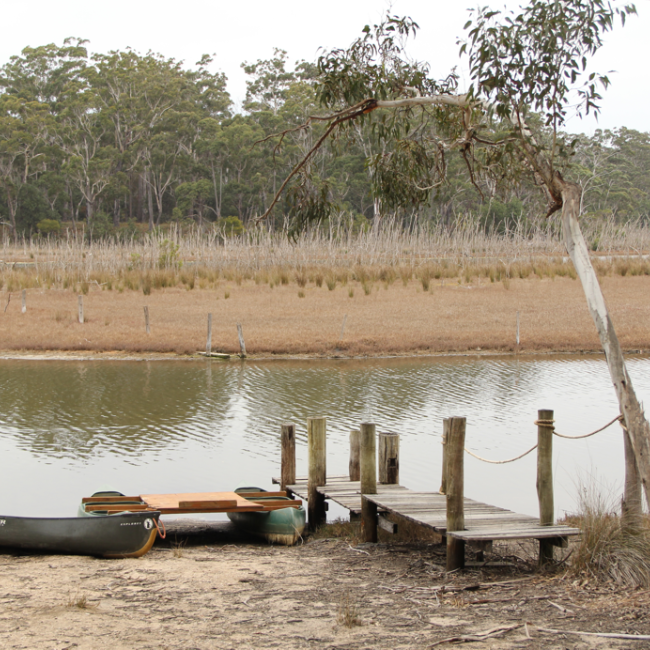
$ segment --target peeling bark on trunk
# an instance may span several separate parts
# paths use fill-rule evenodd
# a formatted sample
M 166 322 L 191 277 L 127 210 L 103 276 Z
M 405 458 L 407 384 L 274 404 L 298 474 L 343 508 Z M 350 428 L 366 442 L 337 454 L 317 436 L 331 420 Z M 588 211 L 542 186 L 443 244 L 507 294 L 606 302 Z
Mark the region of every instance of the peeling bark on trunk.
M 624 439 L 625 461 L 625 482 L 624 495 L 621 504 L 622 525 L 625 530 L 631 533 L 636 533 L 641 529 L 642 525 L 643 500 L 640 477 L 634 452 L 628 432 L 624 429 L 623 433 Z
M 650 427 L 635 393 L 627 371 L 622 351 L 595 272 L 590 262 L 588 249 L 578 223 L 581 192 L 580 186 L 555 178 L 562 197 L 562 216 L 565 244 L 582 284 L 587 300 L 588 307 L 598 332 L 618 399 L 636 464 L 647 502 L 650 503 Z M 632 497 L 630 501 L 625 504 L 630 516 L 640 515 L 641 503 L 635 504 Z M 629 488 L 626 479 L 626 501 L 634 492 L 634 488 L 631 484 Z M 637 507 L 637 514 L 630 510 Z M 626 461 L 626 470 L 631 464 Z

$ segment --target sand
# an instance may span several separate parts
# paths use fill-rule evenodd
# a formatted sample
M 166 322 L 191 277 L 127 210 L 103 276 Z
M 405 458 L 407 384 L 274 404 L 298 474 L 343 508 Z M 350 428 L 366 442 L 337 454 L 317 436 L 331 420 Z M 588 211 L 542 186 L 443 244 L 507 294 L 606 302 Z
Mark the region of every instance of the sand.
M 0 636 L 2 648 L 105 650 L 280 649 L 376 649 L 427 648 L 445 639 L 503 628 L 498 637 L 473 643 L 471 648 L 548 648 L 567 649 L 648 647 L 648 642 L 621 641 L 595 637 L 563 636 L 537 631 L 538 627 L 562 630 L 638 634 L 650 634 L 650 593 L 597 585 L 588 579 L 569 578 L 560 570 L 550 574 L 535 572 L 533 563 L 524 561 L 531 545 L 487 557 L 506 565 L 498 568 L 470 568 L 459 574 L 444 575 L 444 546 L 433 543 L 357 544 L 353 539 L 317 539 L 292 548 L 271 546 L 236 537 L 222 524 L 207 525 L 198 533 L 171 532 L 172 543 L 157 543 L 149 554 L 139 559 L 111 560 L 69 556 L 0 554 Z

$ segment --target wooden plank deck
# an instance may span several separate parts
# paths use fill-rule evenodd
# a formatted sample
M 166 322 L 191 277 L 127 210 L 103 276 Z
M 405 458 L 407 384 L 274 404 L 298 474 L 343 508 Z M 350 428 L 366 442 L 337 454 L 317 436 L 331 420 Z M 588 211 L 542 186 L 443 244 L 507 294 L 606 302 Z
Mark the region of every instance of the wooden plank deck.
M 464 502 L 465 522 L 465 530 L 450 532 L 449 536 L 468 541 L 480 541 L 518 539 L 557 539 L 559 544 L 566 537 L 580 534 L 580 529 L 562 525 L 540 526 L 538 518 L 514 512 L 503 508 L 465 498 Z M 447 534 L 446 527 L 446 496 L 437 492 L 427 492 L 410 490 L 400 485 L 385 485 L 377 484 L 377 495 L 365 495 L 368 500 L 376 504 L 379 511 L 392 513 L 418 524 L 431 528 L 443 535 Z M 346 476 L 335 476 L 327 478 L 327 485 L 318 487 L 318 492 L 347 509 L 354 514 L 360 514 L 361 510 L 360 482 L 351 482 Z M 308 498 L 307 477 L 297 478 L 295 485 L 286 486 L 290 492 L 304 500 Z M 279 484 L 279 479 L 274 477 L 273 482 Z

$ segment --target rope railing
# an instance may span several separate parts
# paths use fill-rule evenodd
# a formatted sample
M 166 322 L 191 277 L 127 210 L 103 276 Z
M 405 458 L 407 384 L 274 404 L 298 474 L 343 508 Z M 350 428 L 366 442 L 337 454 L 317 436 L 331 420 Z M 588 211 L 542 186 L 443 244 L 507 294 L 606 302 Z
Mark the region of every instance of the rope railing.
M 558 433 L 554 428 L 554 420 L 536 420 L 534 424 L 538 426 L 545 426 L 553 429 L 553 434 L 561 438 L 573 440 L 588 438 L 606 429 L 618 421 L 625 428 L 622 414 L 621 414 L 602 427 L 594 431 L 587 434 L 575 436 L 570 436 Z M 464 447 L 464 451 L 473 457 L 483 462 L 494 464 L 504 464 L 516 461 L 526 456 L 536 449 L 538 446 L 537 444 L 525 452 L 513 458 L 502 460 L 493 460 L 484 458 Z
M 594 431 L 587 434 L 575 436 L 570 436 L 559 433 L 554 429 L 554 420 L 536 420 L 534 425 L 547 426 L 553 429 L 553 434 L 559 437 L 572 440 L 588 438 L 606 429 L 618 421 L 622 423 L 624 419 L 622 415 L 619 415 L 602 427 Z
M 477 459 L 491 464 L 503 464 L 513 462 L 520 459 L 524 457 L 536 449 L 538 445 L 536 443 L 532 448 L 520 455 L 514 458 L 503 460 L 492 460 L 481 457 L 466 448 L 463 450 L 467 453 Z

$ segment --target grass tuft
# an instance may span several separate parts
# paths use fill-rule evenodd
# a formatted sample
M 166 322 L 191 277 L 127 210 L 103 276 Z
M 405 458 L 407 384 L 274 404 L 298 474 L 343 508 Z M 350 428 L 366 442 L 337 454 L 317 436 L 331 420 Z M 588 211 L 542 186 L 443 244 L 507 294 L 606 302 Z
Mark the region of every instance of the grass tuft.
M 621 519 L 610 501 L 595 490 L 582 488 L 578 513 L 567 516 L 566 523 L 582 528 L 582 535 L 570 558 L 570 571 L 576 576 L 591 578 L 601 582 L 613 581 L 617 584 L 635 588 L 650 588 L 650 520 L 647 515 L 638 530 L 632 533 L 625 530 L 621 524 Z

